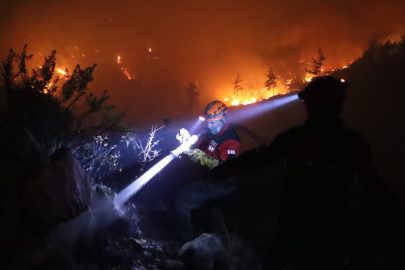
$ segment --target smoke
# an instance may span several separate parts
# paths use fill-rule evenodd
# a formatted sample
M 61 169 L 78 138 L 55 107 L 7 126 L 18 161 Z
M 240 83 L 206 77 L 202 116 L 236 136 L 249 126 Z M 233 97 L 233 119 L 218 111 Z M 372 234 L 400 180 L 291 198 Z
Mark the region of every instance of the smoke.
M 50 54 L 53 49 L 57 50 L 58 67 L 73 69 L 75 65 L 88 66 L 97 63 L 94 82 L 90 90 L 100 94 L 105 88 L 109 90 L 113 103 L 128 111 L 128 122 L 148 123 L 170 117 L 177 117 L 187 113 L 188 106 L 184 88 L 192 81 L 196 82 L 201 93 L 201 108 L 214 99 L 223 99 L 232 94 L 232 82 L 239 72 L 246 88 L 263 87 L 266 69 L 272 66 L 277 75 L 300 72 L 303 67 L 297 63 L 316 57 L 317 48 L 321 46 L 327 59 L 325 64 L 330 67 L 342 66 L 361 56 L 371 37 L 376 36 L 385 39 L 405 31 L 405 22 L 403 18 L 405 3 L 399 0 L 375 1 L 365 0 L 317 1 L 219 1 L 97 1 L 93 0 L 81 1 L 25 1 L 21 0 L 5 3 L 0 10 L 1 30 L 0 51 L 3 59 L 11 47 L 18 51 L 26 44 L 30 53 L 34 54 L 33 64 L 40 65 L 45 55 Z M 131 80 L 123 73 L 124 67 L 129 72 Z M 122 64 L 117 63 L 117 56 L 121 56 Z

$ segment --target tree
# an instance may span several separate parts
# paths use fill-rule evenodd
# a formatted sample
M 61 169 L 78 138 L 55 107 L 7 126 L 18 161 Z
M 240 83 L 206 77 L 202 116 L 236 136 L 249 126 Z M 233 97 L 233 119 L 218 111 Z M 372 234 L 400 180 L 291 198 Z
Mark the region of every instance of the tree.
M 59 84 L 59 75 L 55 79 L 56 51 L 45 57 L 43 65 L 32 70 L 31 74 L 27 69 L 27 63 L 33 56 L 27 54 L 27 46 L 24 47 L 21 53 L 16 53 L 11 49 L 7 57 L 2 63 L 0 70 L 0 93 L 3 104 L 0 116 L 0 121 L 11 126 L 21 126 L 30 131 L 47 151 L 51 153 L 57 149 L 66 147 L 71 149 L 86 168 L 87 161 L 99 158 L 98 153 L 103 153 L 102 158 L 107 159 L 114 156 L 116 152 L 115 146 L 119 141 L 120 136 L 114 136 L 115 133 L 125 133 L 129 130 L 121 124 L 124 113 L 114 113 L 115 105 L 105 105 L 109 98 L 106 89 L 100 97 L 96 97 L 93 93 L 87 93 L 88 82 L 93 81 L 93 73 L 96 65 L 82 69 L 78 64 L 71 75 L 66 68 L 66 80 L 60 89 Z M 102 138 L 102 142 L 98 138 Z
M 198 86 L 193 82 L 191 83 L 189 83 L 188 87 L 185 88 L 186 93 L 189 105 L 189 114 L 191 114 L 192 113 L 194 109 L 198 109 L 199 105 L 199 99 L 200 93 L 201 92 L 197 91 Z
M 152 128 L 150 134 L 149 132 L 149 137 L 145 145 L 143 145 L 141 141 L 138 139 L 138 141 L 134 140 L 134 147 L 135 152 L 138 152 L 139 161 L 144 163 L 147 162 L 151 161 L 160 155 L 160 150 L 156 150 L 155 148 L 157 144 L 158 144 L 160 140 L 155 140 L 156 132 L 165 127 L 166 126 L 162 126 L 158 128 L 157 129 L 157 125 L 152 125 Z
M 269 92 L 272 88 L 273 90 L 273 97 L 274 95 L 274 89 L 277 85 L 277 84 L 276 80 L 280 78 L 274 74 L 272 67 L 270 67 L 270 69 L 266 75 L 268 79 L 265 82 L 265 87 Z
M 239 91 L 244 89 L 240 85 L 240 84 L 242 81 L 240 78 L 239 73 L 238 73 L 236 78 L 234 82 L 230 83 L 234 85 L 234 93 L 236 96 L 236 100 L 238 97 Z
M 376 61 L 378 58 L 378 50 L 380 45 L 378 41 L 378 37 L 377 36 L 373 36 L 373 37 L 369 39 L 367 49 L 363 52 L 362 59 L 372 62 Z
M 323 65 L 325 67 L 324 62 L 326 59 L 321 48 L 319 47 L 317 52 L 318 54 L 318 59 L 312 58 L 313 65 L 312 63 L 312 69 L 308 70 L 305 70 L 309 73 L 315 76 L 317 76 L 321 75 Z

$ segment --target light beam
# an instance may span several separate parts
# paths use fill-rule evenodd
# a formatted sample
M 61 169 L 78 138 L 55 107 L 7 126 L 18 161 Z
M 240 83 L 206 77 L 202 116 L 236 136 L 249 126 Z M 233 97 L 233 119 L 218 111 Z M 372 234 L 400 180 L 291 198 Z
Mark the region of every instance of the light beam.
M 189 131 L 191 134 L 195 133 L 195 132 L 199 126 L 203 123 L 205 119 L 204 120 L 200 119 L 203 117 L 200 117 L 190 129 Z
M 256 117 L 260 115 L 269 111 L 287 104 L 293 101 L 299 99 L 296 93 L 293 94 L 278 96 L 270 99 L 244 107 L 240 107 L 232 111 L 232 121 L 237 122 L 242 122 Z
M 182 143 L 179 147 L 172 151 L 170 155 L 167 156 L 151 168 L 140 177 L 119 193 L 114 199 L 115 208 L 120 209 L 123 204 L 127 201 L 133 196 L 148 183 L 148 181 L 152 178 L 159 172 L 175 158 L 179 156 L 182 152 L 189 149 L 192 144 L 196 143 L 198 139 L 198 135 L 192 135 L 186 142 Z
M 114 201 L 115 205 L 118 209 L 128 200 L 134 195 L 152 178 L 159 172 L 168 164 L 175 158 L 172 154 L 170 154 L 160 161 L 140 177 L 127 187 L 123 190 L 115 197 Z

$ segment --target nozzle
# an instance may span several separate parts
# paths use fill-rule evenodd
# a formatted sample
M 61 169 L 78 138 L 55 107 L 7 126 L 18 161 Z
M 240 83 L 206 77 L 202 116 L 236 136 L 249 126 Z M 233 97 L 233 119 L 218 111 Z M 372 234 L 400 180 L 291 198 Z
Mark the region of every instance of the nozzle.
M 174 156 L 176 159 L 181 153 L 182 155 L 183 150 L 182 152 L 181 146 L 177 148 L 176 149 L 171 151 L 170 154 Z
M 177 157 L 185 151 L 190 150 L 191 145 L 195 144 L 198 140 L 199 136 L 197 135 L 192 135 L 187 141 L 182 144 L 177 148 L 174 150 L 170 152 L 174 157 Z

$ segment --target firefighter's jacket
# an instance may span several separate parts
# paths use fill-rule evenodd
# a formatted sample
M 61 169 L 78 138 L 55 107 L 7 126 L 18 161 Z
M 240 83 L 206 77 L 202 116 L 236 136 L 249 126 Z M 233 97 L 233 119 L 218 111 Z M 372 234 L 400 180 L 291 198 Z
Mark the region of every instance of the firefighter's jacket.
M 200 137 L 196 144 L 196 148 L 201 150 L 211 157 L 218 159 L 223 162 L 229 159 L 239 156 L 241 152 L 241 142 L 237 134 L 233 128 L 227 123 L 223 129 L 217 134 L 213 135 L 207 132 Z
M 205 167 L 211 169 L 215 167 L 221 163 L 229 159 L 239 156 L 241 151 L 240 140 L 237 134 L 233 128 L 226 124 L 224 128 L 217 134 L 213 135 L 208 132 L 200 136 L 200 137 L 195 146 L 195 150 L 188 154 L 190 158 L 193 162 L 198 162 Z

